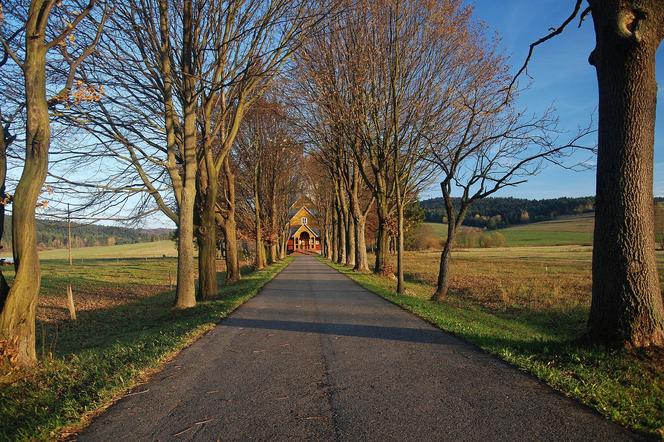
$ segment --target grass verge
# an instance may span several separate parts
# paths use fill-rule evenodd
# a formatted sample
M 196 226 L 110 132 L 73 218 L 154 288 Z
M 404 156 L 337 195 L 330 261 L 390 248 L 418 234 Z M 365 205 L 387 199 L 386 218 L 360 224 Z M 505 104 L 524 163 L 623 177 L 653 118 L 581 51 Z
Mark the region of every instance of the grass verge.
M 507 362 L 527 371 L 556 389 L 593 408 L 611 420 L 654 439 L 664 439 L 664 374 L 662 368 L 662 352 L 642 352 L 637 354 L 580 345 L 570 336 L 553 326 L 543 328 L 541 318 L 527 314 L 517 314 L 513 311 L 501 313 L 491 312 L 475 304 L 452 303 L 442 304 L 415 296 L 399 296 L 394 291 L 395 282 L 372 274 L 356 273 L 347 267 L 318 258 L 323 262 L 352 279 L 368 290 L 413 313 L 437 327 L 458 336 Z M 433 289 L 426 284 L 407 282 L 405 287 L 409 293 L 432 293 Z
M 77 322 L 69 323 L 58 329 L 56 352 L 40 361 L 36 367 L 28 372 L 13 374 L 14 380 L 0 384 L 0 440 L 52 440 L 61 436 L 64 429 L 80 426 L 88 416 L 109 405 L 176 354 L 212 328 L 223 318 L 249 299 L 291 262 L 290 258 L 266 269 L 246 274 L 240 282 L 223 286 L 219 299 L 199 303 L 197 307 L 183 311 L 172 311 L 173 292 L 164 293 L 112 308 L 82 312 Z

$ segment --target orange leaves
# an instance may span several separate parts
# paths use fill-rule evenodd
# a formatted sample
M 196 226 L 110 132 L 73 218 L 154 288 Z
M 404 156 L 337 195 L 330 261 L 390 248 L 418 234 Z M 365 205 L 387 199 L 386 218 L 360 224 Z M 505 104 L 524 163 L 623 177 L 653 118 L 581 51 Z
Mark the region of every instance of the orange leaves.
M 97 87 L 85 84 L 82 80 L 77 80 L 76 87 L 71 96 L 74 104 L 79 104 L 83 102 L 96 102 L 100 101 L 104 93 L 104 85 Z
M 50 104 L 64 104 L 68 108 L 74 105 L 78 105 L 85 102 L 99 102 L 104 94 L 104 85 L 97 86 L 89 85 L 78 79 L 73 89 L 65 89 L 63 90 L 49 101 Z

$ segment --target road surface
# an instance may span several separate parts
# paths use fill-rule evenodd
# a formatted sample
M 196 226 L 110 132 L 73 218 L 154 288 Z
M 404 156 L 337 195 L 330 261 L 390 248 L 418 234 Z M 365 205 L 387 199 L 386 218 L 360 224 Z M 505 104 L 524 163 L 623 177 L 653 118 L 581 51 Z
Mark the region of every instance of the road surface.
M 95 419 L 78 438 L 82 441 L 253 440 L 389 441 L 464 440 L 483 441 L 498 440 L 631 440 L 635 436 L 522 372 L 437 329 L 366 290 L 313 257 L 299 257 L 256 296 L 187 349 L 150 380 Z

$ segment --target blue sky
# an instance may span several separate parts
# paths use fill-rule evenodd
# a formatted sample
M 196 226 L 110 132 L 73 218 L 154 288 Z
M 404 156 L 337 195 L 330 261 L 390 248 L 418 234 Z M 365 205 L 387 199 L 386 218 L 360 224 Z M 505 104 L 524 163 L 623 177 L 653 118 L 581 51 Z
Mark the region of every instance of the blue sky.
M 577 22 L 567 28 L 565 32 L 537 48 L 528 70 L 532 78 L 530 89 L 521 96 L 521 103 L 531 111 L 541 110 L 552 104 L 556 107 L 563 128 L 573 131 L 578 125 L 583 126 L 596 108 L 598 100 L 595 70 L 586 60 L 594 46 L 594 32 L 592 26 L 592 17 L 588 18 L 579 30 Z M 550 28 L 559 26 L 573 9 L 574 0 L 475 0 L 468 3 L 474 4 L 476 16 L 488 26 L 488 31 L 498 33 L 505 53 L 511 57 L 511 64 L 515 72 L 522 63 L 527 53 L 529 44 L 547 33 Z M 583 196 L 595 194 L 595 171 L 573 172 L 559 168 L 549 167 L 539 175 L 531 178 L 527 184 L 502 191 L 496 196 L 511 196 L 529 198 L 551 198 L 561 196 Z M 660 87 L 658 95 L 658 110 L 655 149 L 654 191 L 656 196 L 664 196 L 664 95 L 660 86 L 664 81 L 664 52 L 661 46 L 658 52 L 657 76 Z M 439 192 L 435 187 L 425 193 L 422 198 L 441 196 Z

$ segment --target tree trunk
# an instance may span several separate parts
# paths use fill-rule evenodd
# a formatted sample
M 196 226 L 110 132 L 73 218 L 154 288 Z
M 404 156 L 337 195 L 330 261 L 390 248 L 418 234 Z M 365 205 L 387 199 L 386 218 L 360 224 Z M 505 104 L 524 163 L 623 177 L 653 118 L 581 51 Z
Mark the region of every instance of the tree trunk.
M 596 47 L 589 60 L 596 67 L 599 90 L 599 112 L 596 209 L 593 256 L 593 282 L 592 301 L 589 322 L 589 338 L 598 343 L 636 347 L 664 344 L 664 315 L 655 256 L 653 211 L 653 159 L 657 88 L 655 69 L 656 50 L 664 35 L 664 10 L 660 1 L 590 0 L 596 36 Z
M 225 188 L 227 203 L 227 210 L 222 227 L 224 231 L 226 252 L 226 282 L 231 283 L 239 281 L 241 278 L 240 262 L 237 238 L 237 228 L 235 216 L 236 211 L 235 194 L 235 176 L 231 167 L 229 155 L 225 157 L 223 165 L 223 172 L 226 184 Z
M 332 214 L 331 233 L 332 237 L 331 246 L 331 258 L 333 262 L 337 262 L 339 253 L 338 252 L 338 221 L 336 206 L 336 203 L 332 209 Z
M 356 257 L 355 224 L 354 220 L 351 213 L 348 213 L 346 217 L 348 221 L 346 242 L 347 244 L 346 265 L 350 267 L 355 267 Z
M 450 220 L 448 215 L 448 228 L 447 232 L 448 234 L 441 255 L 439 266 L 439 271 L 436 290 L 433 296 L 434 299 L 439 302 L 443 302 L 447 296 L 449 289 L 449 270 L 451 254 L 456 233 L 455 223 Z
M 2 306 L 0 317 L 0 339 L 6 340 L 17 353 L 17 365 L 31 365 L 36 361 L 35 338 L 35 318 L 37 299 L 40 288 L 40 270 L 36 239 L 36 226 L 35 213 L 37 201 L 47 173 L 50 141 L 50 131 L 45 79 L 46 51 L 44 40 L 37 25 L 37 14 L 41 13 L 41 7 L 33 4 L 30 9 L 26 30 L 26 49 L 24 65 L 26 111 L 26 150 L 24 167 L 15 192 L 12 213 L 12 238 L 15 273 L 14 281 Z
M 261 212 L 260 201 L 259 176 L 260 178 L 260 165 L 257 165 L 255 170 L 254 183 L 255 229 L 255 236 L 256 240 L 255 247 L 256 248 L 255 267 L 258 270 L 264 269 L 266 266 L 265 249 L 262 237 Z
M 197 111 L 197 101 L 195 95 L 195 80 L 193 76 L 193 43 L 192 4 L 191 0 L 184 0 L 183 5 L 183 34 L 182 67 L 184 104 L 183 109 L 184 120 L 183 149 L 184 162 L 183 167 L 183 185 L 179 210 L 178 272 L 175 309 L 191 308 L 196 305 L 195 293 L 194 238 L 194 217 L 196 186 L 197 162 L 196 154 L 198 145 L 196 121 Z
M 198 247 L 199 299 L 211 299 L 217 297 L 218 291 L 216 261 L 217 250 L 216 221 L 216 205 L 218 193 L 218 183 L 214 169 L 210 175 L 204 161 L 199 165 L 199 172 L 197 182 L 197 208 L 196 212 L 197 224 L 196 235 Z M 213 178 L 208 180 L 208 176 Z
M 284 230 L 286 231 L 283 231 L 280 237 L 280 247 L 279 256 L 281 260 L 285 259 L 287 254 L 288 231 L 289 230 Z
M 360 272 L 368 272 L 369 270 L 367 252 L 365 232 L 366 228 L 366 218 L 362 216 L 356 218 L 354 225 L 355 227 L 355 235 L 356 245 L 355 250 L 356 256 L 354 270 Z
M 386 206 L 387 202 L 377 199 L 378 202 L 377 206 L 378 222 L 376 238 L 376 250 L 374 272 L 375 274 L 386 275 L 391 272 L 388 271 L 389 235 L 387 231 L 387 221 L 386 217 L 387 211 Z
M 403 202 L 399 196 L 397 196 L 398 203 L 397 212 L 397 235 L 396 239 L 397 265 L 397 287 L 396 292 L 399 294 L 405 294 L 403 261 L 404 249 L 404 217 Z
M 196 305 L 195 294 L 195 282 L 194 249 L 194 217 L 196 186 L 196 173 L 195 148 L 196 137 L 195 114 L 185 116 L 185 154 L 184 175 L 181 202 L 179 209 L 179 224 L 178 259 L 176 299 L 175 308 L 180 309 L 192 307 Z
M 337 263 L 344 264 L 346 259 L 346 236 L 345 232 L 346 220 L 342 208 L 341 209 L 340 196 L 337 191 L 337 200 L 339 201 L 337 205 L 337 217 L 338 221 L 337 228 L 338 248 Z

